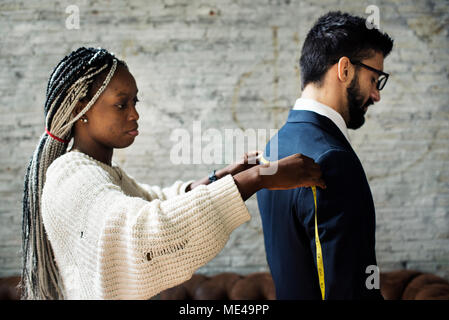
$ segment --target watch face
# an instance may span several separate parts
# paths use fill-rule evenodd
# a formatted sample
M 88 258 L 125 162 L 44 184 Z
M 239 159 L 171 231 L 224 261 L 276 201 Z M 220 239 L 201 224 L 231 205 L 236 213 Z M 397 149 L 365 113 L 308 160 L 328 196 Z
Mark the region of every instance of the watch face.
M 213 182 L 217 180 L 217 178 L 215 174 L 216 170 L 215 170 L 209 175 L 209 179 L 212 183 Z

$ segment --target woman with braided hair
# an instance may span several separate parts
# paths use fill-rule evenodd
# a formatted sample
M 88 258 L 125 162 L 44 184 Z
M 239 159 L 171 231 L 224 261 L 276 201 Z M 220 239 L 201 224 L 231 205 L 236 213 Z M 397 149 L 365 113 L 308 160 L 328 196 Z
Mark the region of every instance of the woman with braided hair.
M 283 189 L 315 185 L 325 187 L 318 165 L 311 159 L 298 154 L 277 161 L 277 171 L 271 175 L 263 175 L 260 171 L 268 165 L 252 164 L 247 158 L 256 154 L 246 154 L 243 162 L 233 164 L 215 172 L 213 176 L 186 182 L 176 181 L 172 186 L 165 188 L 139 183 L 120 168 L 112 159 L 114 148 L 125 148 L 132 144 L 138 134 L 137 89 L 136 83 L 126 64 L 104 49 L 86 48 L 82 47 L 66 56 L 55 68 L 48 82 L 45 105 L 45 130 L 30 161 L 25 176 L 23 202 L 23 267 L 21 284 L 23 299 L 148 299 L 165 289 L 177 285 L 190 278 L 196 269 L 207 263 L 221 251 L 233 230 L 251 218 L 243 201 L 262 188 Z M 67 145 L 74 139 L 70 151 Z

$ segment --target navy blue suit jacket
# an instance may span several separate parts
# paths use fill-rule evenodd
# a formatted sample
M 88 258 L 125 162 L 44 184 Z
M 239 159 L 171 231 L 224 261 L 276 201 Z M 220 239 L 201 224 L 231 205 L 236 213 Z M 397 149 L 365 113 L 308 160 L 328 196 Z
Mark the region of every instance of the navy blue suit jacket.
M 377 265 L 375 254 L 375 211 L 371 192 L 362 166 L 357 156 L 343 134 L 331 120 L 312 111 L 291 110 L 286 123 L 268 143 L 264 152 L 265 159 L 272 161 L 283 158 L 296 153 L 300 153 L 314 159 L 320 165 L 327 188 L 323 190 L 317 187 L 318 227 L 323 256 L 325 279 L 325 299 L 382 299 L 379 289 L 367 289 L 366 282 L 373 272 L 367 273 L 366 268 L 371 265 Z M 262 221 L 267 259 L 275 283 L 277 299 L 321 299 L 321 295 L 316 264 L 314 202 L 311 188 L 298 188 L 289 190 L 271 190 L 263 189 L 256 193 Z M 276 145 L 277 138 L 278 154 L 274 150 Z

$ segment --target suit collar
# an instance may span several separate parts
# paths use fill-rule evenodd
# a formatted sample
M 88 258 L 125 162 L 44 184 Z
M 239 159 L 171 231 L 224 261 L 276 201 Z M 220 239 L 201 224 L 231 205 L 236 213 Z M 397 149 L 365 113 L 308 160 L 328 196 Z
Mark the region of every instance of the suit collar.
M 352 150 L 350 143 L 345 136 L 341 131 L 336 125 L 335 123 L 328 118 L 317 113 L 312 111 L 300 110 L 290 110 L 288 117 L 287 122 L 294 123 L 305 122 L 312 123 L 318 126 L 343 142 L 348 145 Z
M 330 119 L 339 129 L 343 134 L 350 144 L 350 140 L 347 126 L 341 114 L 332 108 L 327 105 L 323 104 L 316 100 L 308 98 L 298 98 L 292 110 L 301 110 L 312 111 L 317 113 Z

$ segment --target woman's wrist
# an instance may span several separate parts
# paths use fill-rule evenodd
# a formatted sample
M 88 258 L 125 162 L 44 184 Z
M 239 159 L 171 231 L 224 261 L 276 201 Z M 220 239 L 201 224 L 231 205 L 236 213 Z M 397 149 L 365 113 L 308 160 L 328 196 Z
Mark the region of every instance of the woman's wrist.
M 230 174 L 232 175 L 232 172 L 230 172 L 229 167 L 228 165 L 227 167 L 220 169 L 219 169 L 215 171 L 215 175 L 217 178 L 217 180 L 222 178 L 227 175 Z
M 259 178 L 259 173 L 258 169 L 254 169 L 259 165 L 255 165 L 249 169 L 244 169 L 244 164 L 240 164 L 236 163 L 237 164 L 231 164 L 221 169 L 215 170 L 215 176 L 217 180 L 222 178 L 229 174 L 234 176 L 240 173 L 245 172 L 249 170 L 254 170 L 249 173 L 250 175 L 251 181 Z M 209 176 L 205 177 L 204 178 L 194 182 L 186 188 L 186 192 L 190 191 L 195 188 L 199 185 L 206 185 L 212 182 L 209 178 L 210 174 Z
M 186 192 L 190 191 L 200 185 L 207 185 L 211 183 L 212 182 L 210 179 L 211 174 L 209 174 L 209 175 L 203 178 L 192 183 L 186 188 Z M 218 180 L 229 174 L 227 168 L 222 168 L 224 169 L 215 170 L 215 174 L 216 180 Z
M 239 170 L 236 164 L 229 164 L 229 165 L 219 170 L 217 170 L 217 173 L 220 174 L 216 176 L 220 178 L 221 178 L 229 174 L 233 176 L 241 171 L 242 170 Z

